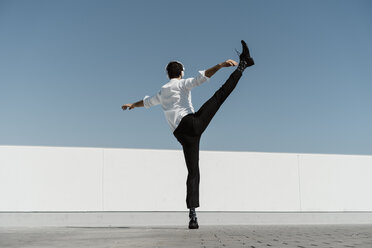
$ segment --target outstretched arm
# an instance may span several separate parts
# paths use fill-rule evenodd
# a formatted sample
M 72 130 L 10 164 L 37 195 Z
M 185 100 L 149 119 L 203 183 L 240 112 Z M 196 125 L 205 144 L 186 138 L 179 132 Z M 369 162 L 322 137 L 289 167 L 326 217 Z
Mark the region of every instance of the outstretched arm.
M 157 105 L 161 103 L 161 91 L 159 91 L 159 92 L 151 97 L 147 96 L 144 97 L 144 99 L 134 103 L 130 104 L 124 104 L 122 107 L 123 110 L 126 110 L 127 108 L 132 109 L 136 107 L 142 107 L 149 108 L 153 106 Z
M 205 71 L 205 76 L 209 78 L 213 76 L 218 70 L 224 67 L 236 66 L 239 64 L 233 60 L 229 59 L 210 68 Z
M 143 100 L 140 100 L 140 101 L 130 104 L 124 104 L 122 107 L 123 110 L 126 110 L 128 107 L 129 109 L 130 110 L 136 107 L 144 107 L 144 105 Z
M 239 65 L 233 60 L 229 59 L 210 68 L 204 71 L 199 71 L 199 75 L 197 77 L 191 78 L 186 78 L 183 83 L 183 87 L 188 90 L 190 90 L 195 87 L 200 85 L 204 82 L 206 81 L 212 76 L 220 69 L 224 67 L 227 67 Z

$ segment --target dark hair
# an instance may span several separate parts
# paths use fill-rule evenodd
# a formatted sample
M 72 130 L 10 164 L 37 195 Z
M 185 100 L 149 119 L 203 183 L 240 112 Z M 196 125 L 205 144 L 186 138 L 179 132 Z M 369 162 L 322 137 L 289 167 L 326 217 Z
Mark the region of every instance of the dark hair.
M 183 65 L 179 62 L 175 61 L 170 61 L 166 67 L 167 72 L 170 79 L 174 78 L 178 78 L 183 70 Z

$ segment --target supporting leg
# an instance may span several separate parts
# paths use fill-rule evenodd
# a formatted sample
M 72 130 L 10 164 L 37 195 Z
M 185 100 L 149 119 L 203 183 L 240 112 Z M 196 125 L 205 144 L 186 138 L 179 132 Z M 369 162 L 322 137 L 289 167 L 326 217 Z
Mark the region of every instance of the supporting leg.
M 199 149 L 200 137 L 193 137 L 193 139 L 188 141 L 183 144 L 183 150 L 188 171 L 188 174 L 186 183 L 187 189 L 187 193 L 186 200 L 187 208 L 195 208 L 199 207 L 199 186 L 200 182 L 199 159 Z

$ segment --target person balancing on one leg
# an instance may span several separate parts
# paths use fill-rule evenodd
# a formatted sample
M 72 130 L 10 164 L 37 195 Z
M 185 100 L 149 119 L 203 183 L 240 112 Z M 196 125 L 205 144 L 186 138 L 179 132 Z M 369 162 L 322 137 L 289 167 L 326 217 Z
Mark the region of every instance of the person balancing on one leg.
M 254 65 L 254 61 L 251 57 L 246 43 L 242 39 L 242 52 L 239 56 L 240 60 L 239 64 L 233 60 L 229 59 L 208 69 L 203 71 L 199 71 L 199 75 L 193 78 L 183 78 L 184 74 L 184 67 L 179 61 L 172 61 L 167 65 L 166 70 L 170 81 L 161 87 L 158 93 L 151 97 L 145 96 L 143 100 L 130 104 L 123 104 L 122 110 L 132 109 L 136 107 L 144 107 L 149 108 L 156 105 L 161 104 L 167 121 L 174 135 L 182 146 L 188 173 L 186 184 L 187 188 L 186 204 L 189 211 L 189 229 L 198 229 L 198 225 L 195 208 L 199 207 L 199 183 L 200 179 L 199 168 L 199 146 L 201 136 L 220 107 L 236 86 L 246 67 Z M 195 112 L 191 100 L 191 89 L 202 84 L 215 74 L 222 67 L 238 66 L 237 68 L 229 77 L 219 90 Z

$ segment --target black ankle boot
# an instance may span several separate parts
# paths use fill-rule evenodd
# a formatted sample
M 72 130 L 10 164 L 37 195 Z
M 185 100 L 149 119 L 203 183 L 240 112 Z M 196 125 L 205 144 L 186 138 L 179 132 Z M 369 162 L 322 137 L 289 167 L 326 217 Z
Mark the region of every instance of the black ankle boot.
M 190 208 L 189 217 L 190 218 L 189 225 L 189 229 L 197 229 L 199 228 L 196 215 L 195 208 Z
M 242 52 L 239 56 L 240 60 L 237 70 L 241 72 L 243 72 L 245 68 L 250 66 L 254 65 L 254 61 L 252 57 L 250 55 L 249 50 L 247 46 L 247 45 L 244 40 L 241 40 L 242 48 Z M 239 54 L 238 50 L 237 53 Z
M 197 220 L 197 218 L 198 217 L 194 216 L 192 218 L 191 216 L 189 223 L 189 227 L 187 228 L 192 229 L 197 229 L 199 228 Z

